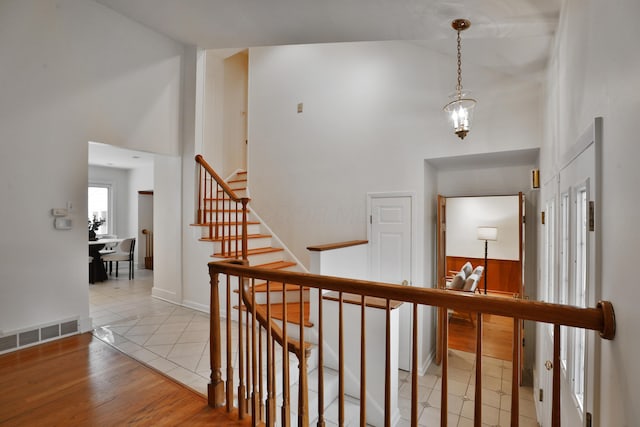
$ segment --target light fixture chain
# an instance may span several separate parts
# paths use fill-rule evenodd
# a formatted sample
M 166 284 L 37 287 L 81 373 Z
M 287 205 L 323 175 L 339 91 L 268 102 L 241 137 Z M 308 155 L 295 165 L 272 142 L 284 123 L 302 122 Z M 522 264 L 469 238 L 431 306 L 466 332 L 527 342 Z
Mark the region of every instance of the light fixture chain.
M 462 95 L 462 87 L 461 64 L 461 39 L 460 30 L 457 30 L 457 84 L 456 88 L 457 94 L 458 99 L 461 99 Z

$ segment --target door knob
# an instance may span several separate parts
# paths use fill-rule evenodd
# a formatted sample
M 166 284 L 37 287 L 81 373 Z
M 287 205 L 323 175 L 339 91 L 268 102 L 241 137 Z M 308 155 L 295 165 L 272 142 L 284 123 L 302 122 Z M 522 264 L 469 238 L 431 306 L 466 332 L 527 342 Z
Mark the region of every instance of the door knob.
M 401 284 L 403 286 L 408 286 L 409 284 L 410 283 L 406 280 L 403 280 Z
M 553 368 L 553 363 L 549 360 L 547 360 L 544 365 L 547 370 L 552 370 Z

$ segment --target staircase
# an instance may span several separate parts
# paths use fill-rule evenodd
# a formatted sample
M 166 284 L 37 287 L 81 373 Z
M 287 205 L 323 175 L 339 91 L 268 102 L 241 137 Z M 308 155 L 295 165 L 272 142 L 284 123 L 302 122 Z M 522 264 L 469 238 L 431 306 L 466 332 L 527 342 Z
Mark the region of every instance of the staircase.
M 200 196 L 198 217 L 193 225 L 202 229 L 200 241 L 213 244 L 211 258 L 217 261 L 229 259 L 238 259 L 242 253 L 243 221 L 243 213 L 236 199 L 246 199 L 248 204 L 247 171 L 238 170 L 224 181 L 225 185 L 215 182 L 219 178 L 216 174 L 209 178 L 206 161 L 200 156 L 196 156 L 196 161 L 202 166 L 200 180 Z M 298 264 L 287 250 L 274 244 L 274 240 L 270 230 L 257 215 L 247 208 L 246 230 L 246 257 L 250 266 L 276 270 L 307 272 L 304 268 Z M 303 308 L 305 327 L 310 328 L 314 325 L 309 320 L 309 289 L 304 289 L 301 297 L 298 286 L 286 286 L 277 282 L 271 282 L 269 286 L 272 315 L 275 320 L 282 320 L 282 305 L 286 299 L 289 324 L 299 324 L 299 312 Z M 257 281 L 254 285 L 257 304 L 266 310 L 267 296 L 267 282 Z
M 196 161 L 201 165 L 198 214 L 193 226 L 202 229 L 199 241 L 212 246 L 211 257 L 214 261 L 237 259 L 245 259 L 251 266 L 270 270 L 306 272 L 295 260 L 293 256 L 275 240 L 268 226 L 248 206 L 247 171 L 238 171 L 223 182 L 200 156 L 196 156 Z M 307 354 L 305 362 L 306 373 L 307 412 L 305 416 L 314 426 L 317 422 L 318 404 L 323 405 L 325 419 L 337 424 L 339 419 L 337 400 L 339 395 L 338 374 L 332 369 L 323 366 L 322 373 L 324 388 L 322 399 L 319 395 L 318 382 L 319 361 L 317 354 L 317 338 L 312 330 L 314 325 L 310 320 L 309 288 L 275 281 L 254 280 L 249 292 L 255 292 L 256 310 L 267 318 L 267 302 L 270 302 L 270 319 L 287 335 L 290 342 L 300 340 L 300 310 L 303 314 L 304 338 Z M 298 415 L 299 372 L 296 354 L 289 353 L 290 393 L 289 397 L 291 418 L 295 420 Z M 346 401 L 348 414 L 357 417 L 358 400 Z M 233 318 L 237 321 L 238 297 L 234 295 Z M 282 390 L 282 377 L 278 374 L 275 380 L 278 385 L 275 389 Z M 275 399 L 278 405 L 282 404 L 283 396 L 282 391 Z M 232 286 L 232 292 L 238 295 L 237 279 Z M 283 325 L 285 303 L 286 309 L 287 327 Z M 280 426 L 282 414 L 278 410 L 277 417 Z M 246 312 L 246 306 L 242 304 L 241 311 Z M 238 403 L 236 393 L 234 401 Z M 243 238 L 246 244 L 243 248 Z

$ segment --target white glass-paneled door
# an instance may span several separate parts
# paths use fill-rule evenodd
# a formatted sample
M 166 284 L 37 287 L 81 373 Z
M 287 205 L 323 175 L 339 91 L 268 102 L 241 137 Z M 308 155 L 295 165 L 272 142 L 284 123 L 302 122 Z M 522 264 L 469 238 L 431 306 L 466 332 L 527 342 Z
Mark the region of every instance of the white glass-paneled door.
M 545 214 L 543 264 L 543 293 L 545 301 L 567 304 L 582 307 L 594 307 L 600 298 L 599 232 L 597 211 L 599 191 L 599 165 L 601 118 L 597 120 L 565 156 L 563 164 L 555 179 L 550 182 L 547 190 Z M 581 329 L 561 327 L 560 336 L 560 358 L 559 367 L 547 362 L 553 361 L 553 332 L 551 327 L 542 326 L 545 330 L 539 332 L 541 351 L 537 364 L 540 388 L 543 392 L 542 401 L 539 405 L 542 426 L 550 425 L 551 403 L 551 372 L 559 368 L 561 394 L 560 417 L 562 426 L 581 426 L 590 425 L 591 416 L 598 410 L 598 396 L 594 392 L 598 387 L 599 348 L 600 340 L 595 336 L 595 332 Z

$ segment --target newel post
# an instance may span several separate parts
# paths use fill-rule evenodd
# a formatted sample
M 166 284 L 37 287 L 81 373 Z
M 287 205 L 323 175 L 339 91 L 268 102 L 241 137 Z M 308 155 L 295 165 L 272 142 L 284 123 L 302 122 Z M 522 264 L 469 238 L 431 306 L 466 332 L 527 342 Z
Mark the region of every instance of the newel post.
M 211 373 L 210 382 L 208 385 L 208 405 L 215 408 L 223 406 L 225 402 L 224 383 L 221 371 L 221 346 L 220 323 L 220 315 L 219 292 L 218 286 L 219 280 L 219 273 L 213 273 L 213 266 L 209 264 L 209 274 L 211 279 L 210 286 L 211 284 L 210 315 L 210 361 Z

